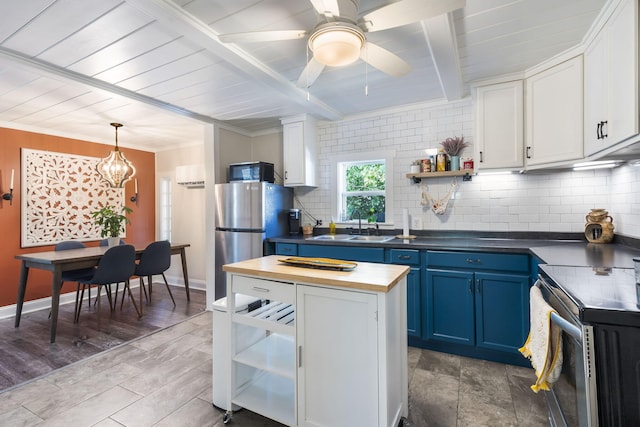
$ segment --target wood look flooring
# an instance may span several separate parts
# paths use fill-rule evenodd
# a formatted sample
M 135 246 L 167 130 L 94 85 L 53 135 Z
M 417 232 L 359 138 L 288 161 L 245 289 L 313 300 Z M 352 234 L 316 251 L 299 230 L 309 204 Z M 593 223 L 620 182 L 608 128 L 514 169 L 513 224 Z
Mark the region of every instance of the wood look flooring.
M 125 298 L 122 311 L 119 304 L 116 310 L 110 313 L 108 301 L 103 294 L 99 329 L 98 325 L 97 306 L 87 306 L 87 292 L 78 324 L 73 323 L 74 303 L 61 305 L 59 309 L 56 342 L 50 343 L 50 331 L 49 310 L 40 310 L 35 312 L 22 314 L 19 328 L 14 327 L 15 318 L 0 320 L 0 390 L 6 389 L 117 346 L 131 340 L 168 326 L 176 324 L 205 310 L 205 292 L 191 289 L 191 300 L 187 302 L 184 288 L 172 287 L 172 292 L 177 304 L 174 308 L 164 283 L 154 283 L 151 302 L 143 302 L 144 312 L 142 318 L 138 320 L 136 312 L 129 298 Z M 138 304 L 138 289 L 134 288 L 133 293 Z M 139 281 L 134 280 L 132 286 Z M 95 297 L 95 290 L 91 295 Z
M 66 326 L 67 331 L 61 334 L 55 350 L 47 349 L 49 328 L 32 326 L 31 334 L 27 338 L 27 324 L 21 325 L 19 332 L 12 331 L 13 324 L 2 320 L 2 340 L 7 332 L 24 336 L 14 338 L 13 348 L 3 347 L 2 358 L 15 347 L 21 356 L 10 359 L 16 362 L 22 357 L 29 359 L 17 367 L 2 361 L 3 370 L 18 371 L 9 377 L 20 377 L 20 371 L 37 372 L 28 366 L 49 366 L 49 373 L 0 393 L 0 426 L 129 427 L 149 426 L 168 427 L 222 427 L 224 412 L 212 406 L 212 312 L 189 315 L 205 307 L 203 295 L 201 304 L 194 302 L 194 291 L 189 309 L 181 299 L 175 311 L 159 295 L 163 286 L 154 286 L 154 302 L 145 307 L 150 329 L 161 324 L 178 323 L 122 344 L 123 337 L 135 335 L 130 326 L 121 325 L 114 315 L 106 332 L 90 328 L 88 319 L 94 314 L 84 309 L 79 328 L 84 328 L 85 337 L 76 336 L 73 326 Z M 534 381 L 534 370 L 409 347 L 408 357 L 409 371 L 409 416 L 407 425 L 413 427 L 513 426 L 528 427 L 548 426 L 542 394 L 534 394 L 529 387 Z M 278 423 L 244 409 L 235 413 L 229 427 L 283 427 Z M 46 324 L 47 313 L 32 314 L 33 325 Z M 55 370 L 50 367 L 72 357 L 80 361 Z M 81 354 L 101 346 L 102 351 L 83 360 Z M 67 312 L 69 320 L 74 312 L 72 306 Z M 34 345 L 30 344 L 33 339 L 40 340 Z M 40 351 L 50 352 L 44 356 Z

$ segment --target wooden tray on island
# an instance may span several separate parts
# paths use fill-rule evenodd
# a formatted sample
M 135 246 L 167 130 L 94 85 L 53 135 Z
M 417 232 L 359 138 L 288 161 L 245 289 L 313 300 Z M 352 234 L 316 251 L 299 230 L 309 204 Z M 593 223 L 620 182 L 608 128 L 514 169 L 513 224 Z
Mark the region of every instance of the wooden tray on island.
M 333 270 L 344 271 L 352 270 L 357 267 L 357 263 L 355 262 L 325 258 L 294 257 L 290 257 L 286 258 L 278 259 L 278 261 L 294 266 L 312 268 L 317 268 Z

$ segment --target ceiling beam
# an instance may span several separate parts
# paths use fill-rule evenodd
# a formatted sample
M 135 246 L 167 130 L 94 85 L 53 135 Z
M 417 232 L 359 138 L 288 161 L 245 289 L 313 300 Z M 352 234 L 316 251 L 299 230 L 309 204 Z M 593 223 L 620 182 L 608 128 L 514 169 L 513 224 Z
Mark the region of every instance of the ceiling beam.
M 440 84 L 445 98 L 450 101 L 460 99 L 465 95 L 461 69 L 458 53 L 456 37 L 452 14 L 448 13 L 425 20 L 421 22 L 422 26 Z
M 222 43 L 219 39 L 219 34 L 209 26 L 194 17 L 178 5 L 169 0 L 125 0 L 127 3 L 155 19 L 169 28 L 174 28 L 178 34 L 182 34 L 188 39 L 238 70 L 238 72 L 256 80 L 272 88 L 293 100 L 306 112 L 321 118 L 329 120 L 339 120 L 343 118 L 342 114 L 325 103 L 312 96 L 306 90 L 296 87 L 295 82 L 290 81 L 233 43 Z

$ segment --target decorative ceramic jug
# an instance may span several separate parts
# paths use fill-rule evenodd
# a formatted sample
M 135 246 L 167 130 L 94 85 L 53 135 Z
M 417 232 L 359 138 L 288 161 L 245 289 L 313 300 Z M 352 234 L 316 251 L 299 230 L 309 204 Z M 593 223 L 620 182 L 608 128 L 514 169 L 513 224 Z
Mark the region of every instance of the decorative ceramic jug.
M 587 223 L 585 226 L 585 236 L 590 243 L 608 243 L 613 240 L 614 234 L 614 230 L 613 219 L 605 209 L 591 209 L 591 212 L 585 216 Z

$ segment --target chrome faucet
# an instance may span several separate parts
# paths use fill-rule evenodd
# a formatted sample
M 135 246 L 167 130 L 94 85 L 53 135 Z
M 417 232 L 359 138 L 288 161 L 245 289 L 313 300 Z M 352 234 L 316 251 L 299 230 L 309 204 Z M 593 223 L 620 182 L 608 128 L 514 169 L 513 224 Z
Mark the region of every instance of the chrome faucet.
M 355 210 L 357 211 L 353 211 L 352 216 L 352 220 L 355 215 L 357 212 L 358 220 L 358 233 L 356 234 L 362 234 L 362 231 L 361 214 L 359 210 Z

